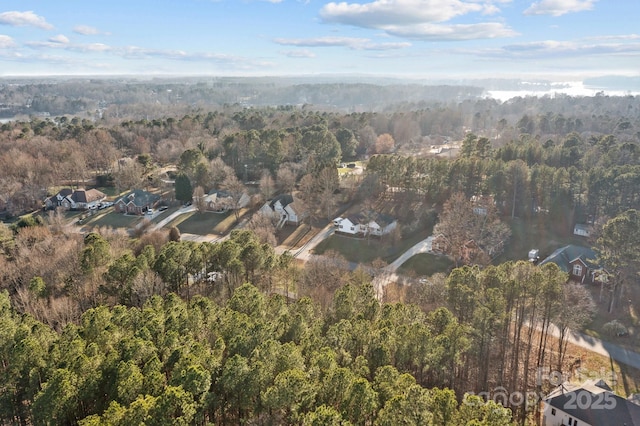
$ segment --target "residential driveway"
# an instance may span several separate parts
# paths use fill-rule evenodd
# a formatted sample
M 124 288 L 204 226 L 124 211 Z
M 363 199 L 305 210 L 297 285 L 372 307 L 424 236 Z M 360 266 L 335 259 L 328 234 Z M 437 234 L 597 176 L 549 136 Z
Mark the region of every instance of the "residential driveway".
M 389 272 L 395 272 L 397 269 L 399 267 L 412 257 L 417 254 L 422 253 L 430 253 L 432 250 L 432 242 L 434 238 L 433 236 L 430 236 L 424 240 L 423 240 L 416 244 L 406 251 L 398 258 L 384 269 Z
M 332 223 L 330 223 L 321 230 L 310 240 L 301 247 L 301 248 L 294 252 L 292 252 L 292 256 L 305 262 L 309 260 L 312 255 L 311 252 L 319 243 L 333 234 L 335 229 Z
M 432 252 L 432 242 L 434 238 L 432 235 L 427 238 L 417 243 L 406 251 L 392 263 L 388 265 L 382 270 L 375 274 L 372 284 L 379 299 L 381 299 L 384 294 L 384 288 L 390 283 L 403 281 L 405 279 L 396 274 L 396 271 L 399 267 L 416 254 Z
M 195 206 L 191 205 L 189 206 L 183 207 L 176 211 L 159 222 L 155 225 L 154 230 L 156 230 L 160 229 L 172 221 L 177 217 L 183 214 L 193 211 L 195 211 Z

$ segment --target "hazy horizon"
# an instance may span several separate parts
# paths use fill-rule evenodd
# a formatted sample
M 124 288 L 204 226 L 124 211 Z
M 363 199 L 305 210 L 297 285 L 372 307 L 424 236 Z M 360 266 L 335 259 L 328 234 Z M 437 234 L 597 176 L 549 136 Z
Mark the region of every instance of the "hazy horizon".
M 270 0 L 187 0 L 180 2 L 141 0 L 134 2 L 77 2 L 71 8 L 43 0 L 6 0 L 0 7 L 0 77 L 93 76 L 189 76 L 280 77 L 339 75 L 366 75 L 371 77 L 440 80 L 444 79 L 497 78 L 542 79 L 553 81 L 578 81 L 601 76 L 640 76 L 640 37 L 631 18 L 640 12 L 640 3 L 587 0 L 380 0 L 353 2 Z

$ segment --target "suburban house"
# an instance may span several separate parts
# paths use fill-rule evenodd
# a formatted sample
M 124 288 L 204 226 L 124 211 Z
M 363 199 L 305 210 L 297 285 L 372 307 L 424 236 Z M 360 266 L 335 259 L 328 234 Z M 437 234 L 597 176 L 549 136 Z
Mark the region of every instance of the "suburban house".
M 595 252 L 591 249 L 586 247 L 574 245 L 568 245 L 554 251 L 553 253 L 540 262 L 540 266 L 549 263 L 554 263 L 563 271 L 569 274 L 570 280 L 582 283 L 591 283 L 606 281 L 607 272 L 603 267 L 596 262 L 597 256 Z
M 284 194 L 266 202 L 259 210 L 260 213 L 278 220 L 277 228 L 281 228 L 284 224 L 299 225 L 306 215 L 306 213 L 303 206 L 299 200 L 291 194 Z
M 114 204 L 114 211 L 123 213 L 142 215 L 149 209 L 153 207 L 160 197 L 147 191 L 136 189 L 123 196 L 119 197 Z
M 54 209 L 58 207 L 68 210 L 80 210 L 95 209 L 106 198 L 105 194 L 98 190 L 94 189 L 84 190 L 86 189 L 79 189 L 73 190 L 69 188 L 64 188 L 55 195 L 44 200 L 45 208 L 50 209 Z
M 355 214 L 344 218 L 340 217 L 333 220 L 333 223 L 338 232 L 353 235 L 368 235 L 381 236 L 387 234 L 397 227 L 397 221 L 390 216 L 379 213 L 372 212 L 369 214 Z
M 589 237 L 590 235 L 590 226 L 586 224 L 575 224 L 573 232 L 575 236 L 576 235 L 580 236 Z
M 243 193 L 238 201 L 237 205 L 234 203 L 232 195 L 227 192 L 218 190 L 212 190 L 204 198 L 207 211 L 220 212 L 224 212 L 236 208 L 244 208 L 249 204 L 250 198 L 247 193 Z
M 542 400 L 541 404 L 542 420 L 541 425 L 546 426 L 569 426 L 632 425 L 640 425 L 640 405 L 615 394 L 609 386 L 602 380 L 589 380 L 580 385 L 574 385 L 567 383 L 562 384 Z

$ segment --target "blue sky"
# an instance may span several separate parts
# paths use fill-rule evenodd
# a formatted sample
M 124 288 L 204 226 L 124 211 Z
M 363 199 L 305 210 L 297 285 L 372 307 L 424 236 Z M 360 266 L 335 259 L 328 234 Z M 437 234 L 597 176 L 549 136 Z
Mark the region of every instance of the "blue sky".
M 576 80 L 599 75 L 640 76 L 640 0 L 369 0 L 350 1 L 280 0 L 1 0 L 0 5 L 0 76 L 41 75 L 197 75 L 238 76 L 356 74 L 440 79 L 506 77 Z

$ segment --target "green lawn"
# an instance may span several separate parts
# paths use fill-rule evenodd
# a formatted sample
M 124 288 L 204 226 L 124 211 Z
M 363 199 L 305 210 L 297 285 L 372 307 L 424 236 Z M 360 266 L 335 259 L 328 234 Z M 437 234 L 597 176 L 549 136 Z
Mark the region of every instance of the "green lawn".
M 180 216 L 173 222 L 169 225 L 176 226 L 183 233 L 187 233 L 200 235 L 215 234 L 224 234 L 229 231 L 236 221 L 235 216 L 232 212 L 220 213 L 207 212 L 203 213 L 191 212 Z
M 328 251 L 336 251 L 349 261 L 359 263 L 369 263 L 379 258 L 388 263 L 392 262 L 404 252 L 414 245 L 428 236 L 428 232 L 414 233 L 411 238 L 406 238 L 396 245 L 392 246 L 377 238 L 363 239 L 340 235 L 333 235 L 321 242 L 314 250 L 314 254 L 322 254 Z
M 556 249 L 569 244 L 588 246 L 591 244 L 584 237 L 580 237 L 573 235 L 564 235 L 554 230 L 550 223 L 543 219 L 538 220 L 536 219 L 526 220 L 517 218 L 512 220 L 507 220 L 507 224 L 511 227 L 512 233 L 511 237 L 505 248 L 504 252 L 494 260 L 493 264 L 498 264 L 511 260 L 515 261 L 520 260 L 527 260 L 528 256 L 528 252 L 532 249 L 539 249 L 541 260 L 550 254 Z
M 99 214 L 94 218 L 89 218 L 84 224 L 92 227 L 105 226 L 115 228 L 132 228 L 141 220 L 142 216 L 126 215 L 114 211 L 110 209 L 109 213 Z
M 408 275 L 414 274 L 417 276 L 430 276 L 438 272 L 447 273 L 453 265 L 453 263 L 448 257 L 429 253 L 419 253 L 408 260 L 398 268 L 398 272 Z

